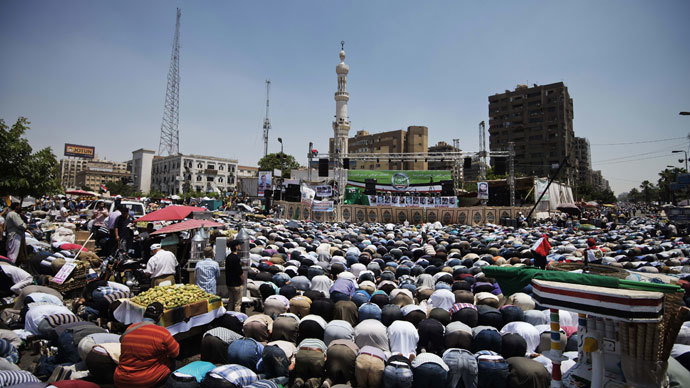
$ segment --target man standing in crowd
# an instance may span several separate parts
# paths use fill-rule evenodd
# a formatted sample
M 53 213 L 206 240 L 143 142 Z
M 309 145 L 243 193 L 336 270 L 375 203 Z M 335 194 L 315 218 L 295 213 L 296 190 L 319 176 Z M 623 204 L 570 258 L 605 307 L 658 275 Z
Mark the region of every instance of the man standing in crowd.
M 219 264 L 213 259 L 214 253 L 212 247 L 206 247 L 203 252 L 204 259 L 198 262 L 195 267 L 195 278 L 197 286 L 198 286 L 205 291 L 211 294 L 216 294 L 217 279 L 220 274 Z
M 122 388 L 153 387 L 163 383 L 174 368 L 174 359 L 179 353 L 179 345 L 167 329 L 156 324 L 163 313 L 163 305 L 158 302 L 154 302 L 146 308 L 143 321 L 132 325 L 127 329 L 120 340 L 121 344 L 121 353 L 114 377 L 115 387 Z
M 24 238 L 24 234 L 27 228 L 26 224 L 22 219 L 19 213 L 20 209 L 20 203 L 15 202 L 10 205 L 10 210 L 7 214 L 5 223 L 7 256 L 12 263 L 16 263 L 19 255 Z
M 239 247 L 241 243 L 239 240 L 232 240 L 229 244 L 231 252 L 226 258 L 225 268 L 226 272 L 226 283 L 228 288 L 229 296 L 227 309 L 230 310 L 239 312 L 241 310 L 242 294 L 242 288 L 244 281 L 244 275 L 239 256 L 237 255 Z
M 225 260 L 225 281 L 228 287 L 228 310 L 236 311 L 240 311 L 242 307 L 242 286 L 244 283 L 244 273 L 242 270 L 242 263 L 240 262 L 240 258 L 237 254 L 240 244 L 241 244 L 239 240 L 232 240 L 230 243 L 230 253 Z
M 151 247 L 151 251 L 153 255 L 149 260 L 145 269 L 145 273 L 149 275 L 153 281 L 152 286 L 157 286 L 166 281 L 170 281 L 172 285 L 175 284 L 175 273 L 178 262 L 175 256 L 172 252 L 166 251 L 161 248 L 161 244 L 153 244 Z
M 107 254 L 113 254 L 117 248 L 118 243 L 116 237 L 116 231 L 115 231 L 117 219 L 120 217 L 121 213 L 119 206 L 115 206 L 113 211 L 107 218 L 105 222 L 105 226 L 109 229 L 110 237 L 108 244 Z

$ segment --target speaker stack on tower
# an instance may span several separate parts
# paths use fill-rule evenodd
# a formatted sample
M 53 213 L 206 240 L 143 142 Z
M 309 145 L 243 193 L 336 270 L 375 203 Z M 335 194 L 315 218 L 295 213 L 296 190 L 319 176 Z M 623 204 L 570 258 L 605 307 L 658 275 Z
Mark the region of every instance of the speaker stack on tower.
M 453 181 L 451 180 L 444 180 L 440 182 L 442 188 L 441 192 L 441 196 L 452 196 L 456 194 L 454 194 L 453 185 Z
M 318 176 L 321 177 L 328 177 L 329 164 L 329 160 L 326 158 L 320 158 L 318 162 Z
M 502 157 L 498 157 L 494 159 L 494 173 L 497 175 L 502 175 L 506 173 L 506 158 Z
M 286 201 L 291 202 L 300 202 L 301 200 L 301 195 L 300 186 L 296 184 L 288 184 L 287 191 L 286 189 L 285 197 Z
M 375 179 L 366 179 L 365 182 L 365 189 L 364 194 L 367 195 L 376 195 L 376 188 L 377 180 Z

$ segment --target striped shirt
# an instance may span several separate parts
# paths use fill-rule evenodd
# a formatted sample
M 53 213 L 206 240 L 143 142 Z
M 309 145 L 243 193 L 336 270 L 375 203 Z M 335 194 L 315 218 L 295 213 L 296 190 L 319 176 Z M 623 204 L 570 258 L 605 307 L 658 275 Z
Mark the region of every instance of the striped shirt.
M 33 375 L 29 372 L 20 370 L 21 371 L 0 370 L 0 386 L 4 387 L 14 385 L 16 384 L 31 383 L 35 382 L 40 384 L 40 380 Z
M 426 363 L 433 363 L 441 366 L 446 372 L 450 371 L 448 365 L 444 362 L 442 358 L 437 355 L 433 353 L 425 352 L 420 354 L 416 356 L 412 362 L 412 368 L 416 368 Z
M 211 258 L 205 258 L 204 260 L 200 261 L 196 264 L 195 271 L 196 284 L 205 291 L 211 294 L 216 294 L 216 289 L 217 279 L 220 275 L 220 271 L 218 263 Z
M 237 386 L 245 386 L 253 383 L 258 380 L 258 376 L 250 369 L 240 365 L 232 364 L 216 367 L 208 373 L 224 379 Z
M 316 348 L 322 350 L 323 354 L 325 355 L 327 351 L 327 348 L 324 342 L 318 339 L 312 338 L 306 338 L 298 345 L 298 349 L 307 348 Z
M 4 339 L 0 339 L 0 357 L 4 358 L 15 365 L 19 359 L 19 354 L 17 348 L 8 341 Z
M 137 388 L 154 386 L 163 380 L 171 371 L 169 367 L 170 360 L 178 356 L 179 352 L 179 345 L 167 329 L 147 321 L 132 325 L 121 338 L 121 355 L 114 376 L 115 385 Z

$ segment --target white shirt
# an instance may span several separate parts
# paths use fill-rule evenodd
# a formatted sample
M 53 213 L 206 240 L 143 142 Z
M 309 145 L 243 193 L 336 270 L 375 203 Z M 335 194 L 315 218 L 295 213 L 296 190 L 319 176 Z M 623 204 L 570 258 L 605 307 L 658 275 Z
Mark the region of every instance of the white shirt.
M 358 347 L 362 348 L 365 346 L 372 346 L 380 349 L 385 352 L 389 352 L 388 336 L 386 327 L 379 321 L 374 319 L 366 319 L 358 324 L 355 328 L 355 342 Z
M 392 354 L 401 354 L 405 357 L 409 358 L 410 355 L 416 355 L 416 350 L 419 339 L 419 336 L 416 327 L 410 322 L 400 320 L 396 320 L 388 327 L 387 332 L 389 338 L 390 350 Z
M 152 278 L 156 278 L 162 276 L 171 275 L 175 273 L 178 262 L 174 254 L 170 252 L 161 249 L 153 256 L 149 260 L 145 269 L 145 273 L 149 274 Z
M 15 284 L 27 279 L 32 279 L 32 275 L 20 268 L 14 265 L 3 263 L 1 265 L 2 270 L 6 275 L 10 277 Z
M 30 305 L 25 317 L 25 327 L 23 329 L 34 334 L 39 334 L 38 326 L 42 319 L 49 315 L 56 314 L 67 314 L 74 315 L 67 307 L 49 304 L 40 304 L 38 305 Z

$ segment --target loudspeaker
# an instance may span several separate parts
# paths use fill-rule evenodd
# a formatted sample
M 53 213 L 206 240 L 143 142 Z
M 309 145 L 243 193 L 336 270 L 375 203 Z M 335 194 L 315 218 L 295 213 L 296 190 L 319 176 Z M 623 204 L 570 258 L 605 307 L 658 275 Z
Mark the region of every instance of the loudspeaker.
M 442 187 L 441 194 L 441 196 L 453 196 L 454 194 L 453 185 L 453 181 L 451 180 L 444 180 L 440 182 Z
M 463 168 L 467 169 L 471 168 L 472 164 L 472 158 L 470 157 L 465 157 L 463 163 Z
M 328 177 L 329 164 L 329 160 L 326 158 L 321 158 L 319 159 L 318 170 L 318 176 L 321 177 Z
M 500 158 L 495 158 L 494 161 L 494 173 L 497 175 L 502 175 L 506 173 L 506 159 L 502 157 Z
M 300 186 L 296 184 L 288 184 L 287 191 L 286 189 L 285 197 L 286 201 L 291 202 L 300 202 L 301 200 L 301 195 Z
M 366 179 L 365 182 L 365 189 L 364 194 L 367 195 L 376 195 L 376 188 L 377 180 L 375 179 Z
M 350 169 L 350 159 L 348 158 L 343 158 L 343 168 L 346 169 Z

